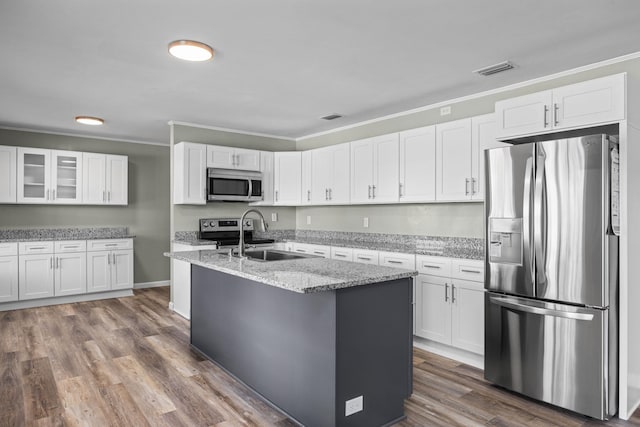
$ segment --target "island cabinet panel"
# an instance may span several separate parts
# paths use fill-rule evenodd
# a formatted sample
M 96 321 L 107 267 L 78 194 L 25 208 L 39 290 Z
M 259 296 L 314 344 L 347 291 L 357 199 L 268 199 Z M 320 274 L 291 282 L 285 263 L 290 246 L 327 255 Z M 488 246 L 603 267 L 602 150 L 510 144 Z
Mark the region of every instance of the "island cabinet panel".
M 389 425 L 402 418 L 404 399 L 411 395 L 412 351 L 411 278 L 314 293 L 298 293 L 192 264 L 191 323 L 191 346 L 242 381 L 298 422 L 307 426 L 362 426 Z M 362 396 L 363 410 L 346 416 L 346 401 Z

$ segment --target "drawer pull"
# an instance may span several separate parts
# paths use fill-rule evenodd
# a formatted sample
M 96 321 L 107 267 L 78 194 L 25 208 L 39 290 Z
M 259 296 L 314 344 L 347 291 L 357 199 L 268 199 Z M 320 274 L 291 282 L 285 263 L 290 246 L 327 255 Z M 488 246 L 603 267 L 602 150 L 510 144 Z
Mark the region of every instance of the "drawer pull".
M 39 246 L 37 247 L 27 247 L 28 250 L 38 250 L 45 249 L 47 248 L 43 246 Z
M 324 252 L 320 251 L 314 251 L 314 254 L 323 255 L 324 255 Z
M 481 271 L 477 270 L 461 269 L 461 272 L 469 273 L 480 274 L 480 272 Z
M 78 245 L 64 245 L 63 248 L 77 248 L 80 246 Z
M 357 256 L 357 258 L 363 260 L 367 260 L 369 261 L 373 258 L 369 257 L 361 256 Z
M 105 246 L 110 247 L 114 247 L 119 245 L 117 244 L 105 244 Z
M 403 264 L 403 262 L 401 261 L 393 260 L 389 260 L 386 262 L 393 264 Z
M 435 269 L 440 269 L 443 267 L 435 265 L 424 264 L 422 265 L 426 268 Z
M 340 257 L 346 257 L 346 254 L 336 253 L 335 252 L 335 256 Z

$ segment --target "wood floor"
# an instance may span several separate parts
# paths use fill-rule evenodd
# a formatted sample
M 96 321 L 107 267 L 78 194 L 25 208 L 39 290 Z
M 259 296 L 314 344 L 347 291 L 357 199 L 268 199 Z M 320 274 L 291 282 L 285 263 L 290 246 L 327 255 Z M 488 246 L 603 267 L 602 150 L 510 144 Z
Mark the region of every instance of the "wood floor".
M 168 310 L 169 288 L 136 290 L 133 297 L 12 311 L 0 313 L 0 426 L 219 426 L 289 426 L 296 425 L 214 365 L 189 349 L 188 322 Z M 414 394 L 405 404 L 407 419 L 399 426 L 577 426 L 602 424 L 513 395 L 485 382 L 480 370 L 416 349 L 414 355 Z M 612 426 L 640 426 L 640 415 L 638 411 L 629 423 L 616 420 L 606 424 Z

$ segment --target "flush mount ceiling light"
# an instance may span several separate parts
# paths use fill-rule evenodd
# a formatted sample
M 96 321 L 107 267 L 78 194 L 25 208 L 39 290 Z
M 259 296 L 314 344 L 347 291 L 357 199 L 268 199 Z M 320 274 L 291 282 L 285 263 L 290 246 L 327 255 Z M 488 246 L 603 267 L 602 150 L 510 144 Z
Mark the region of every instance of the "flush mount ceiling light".
M 171 55 L 177 58 L 189 61 L 205 61 L 209 60 L 213 57 L 214 53 L 213 49 L 209 46 L 200 42 L 189 40 L 177 40 L 170 43 L 168 47 L 168 50 Z
M 75 116 L 75 121 L 81 124 L 90 125 L 91 125 L 95 126 L 104 124 L 104 120 L 102 118 L 87 116 Z

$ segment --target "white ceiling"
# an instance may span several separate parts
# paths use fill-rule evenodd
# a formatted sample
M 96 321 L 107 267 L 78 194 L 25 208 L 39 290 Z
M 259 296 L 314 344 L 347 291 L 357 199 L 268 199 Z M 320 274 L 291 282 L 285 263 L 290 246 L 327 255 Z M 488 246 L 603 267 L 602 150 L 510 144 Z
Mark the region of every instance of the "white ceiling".
M 173 120 L 295 138 L 604 60 L 640 50 L 640 0 L 377 0 L 183 0 L 179 1 L 157 0 L 1 0 L 0 5 L 0 126 L 155 142 L 169 142 L 168 121 Z M 217 50 L 213 62 L 187 63 L 168 56 L 167 43 L 183 38 L 203 41 Z M 491 77 L 473 75 L 472 70 L 509 59 L 519 68 Z M 103 116 L 107 124 L 98 128 L 79 125 L 72 120 L 77 115 Z M 332 113 L 344 114 L 344 118 L 328 122 L 319 118 Z

